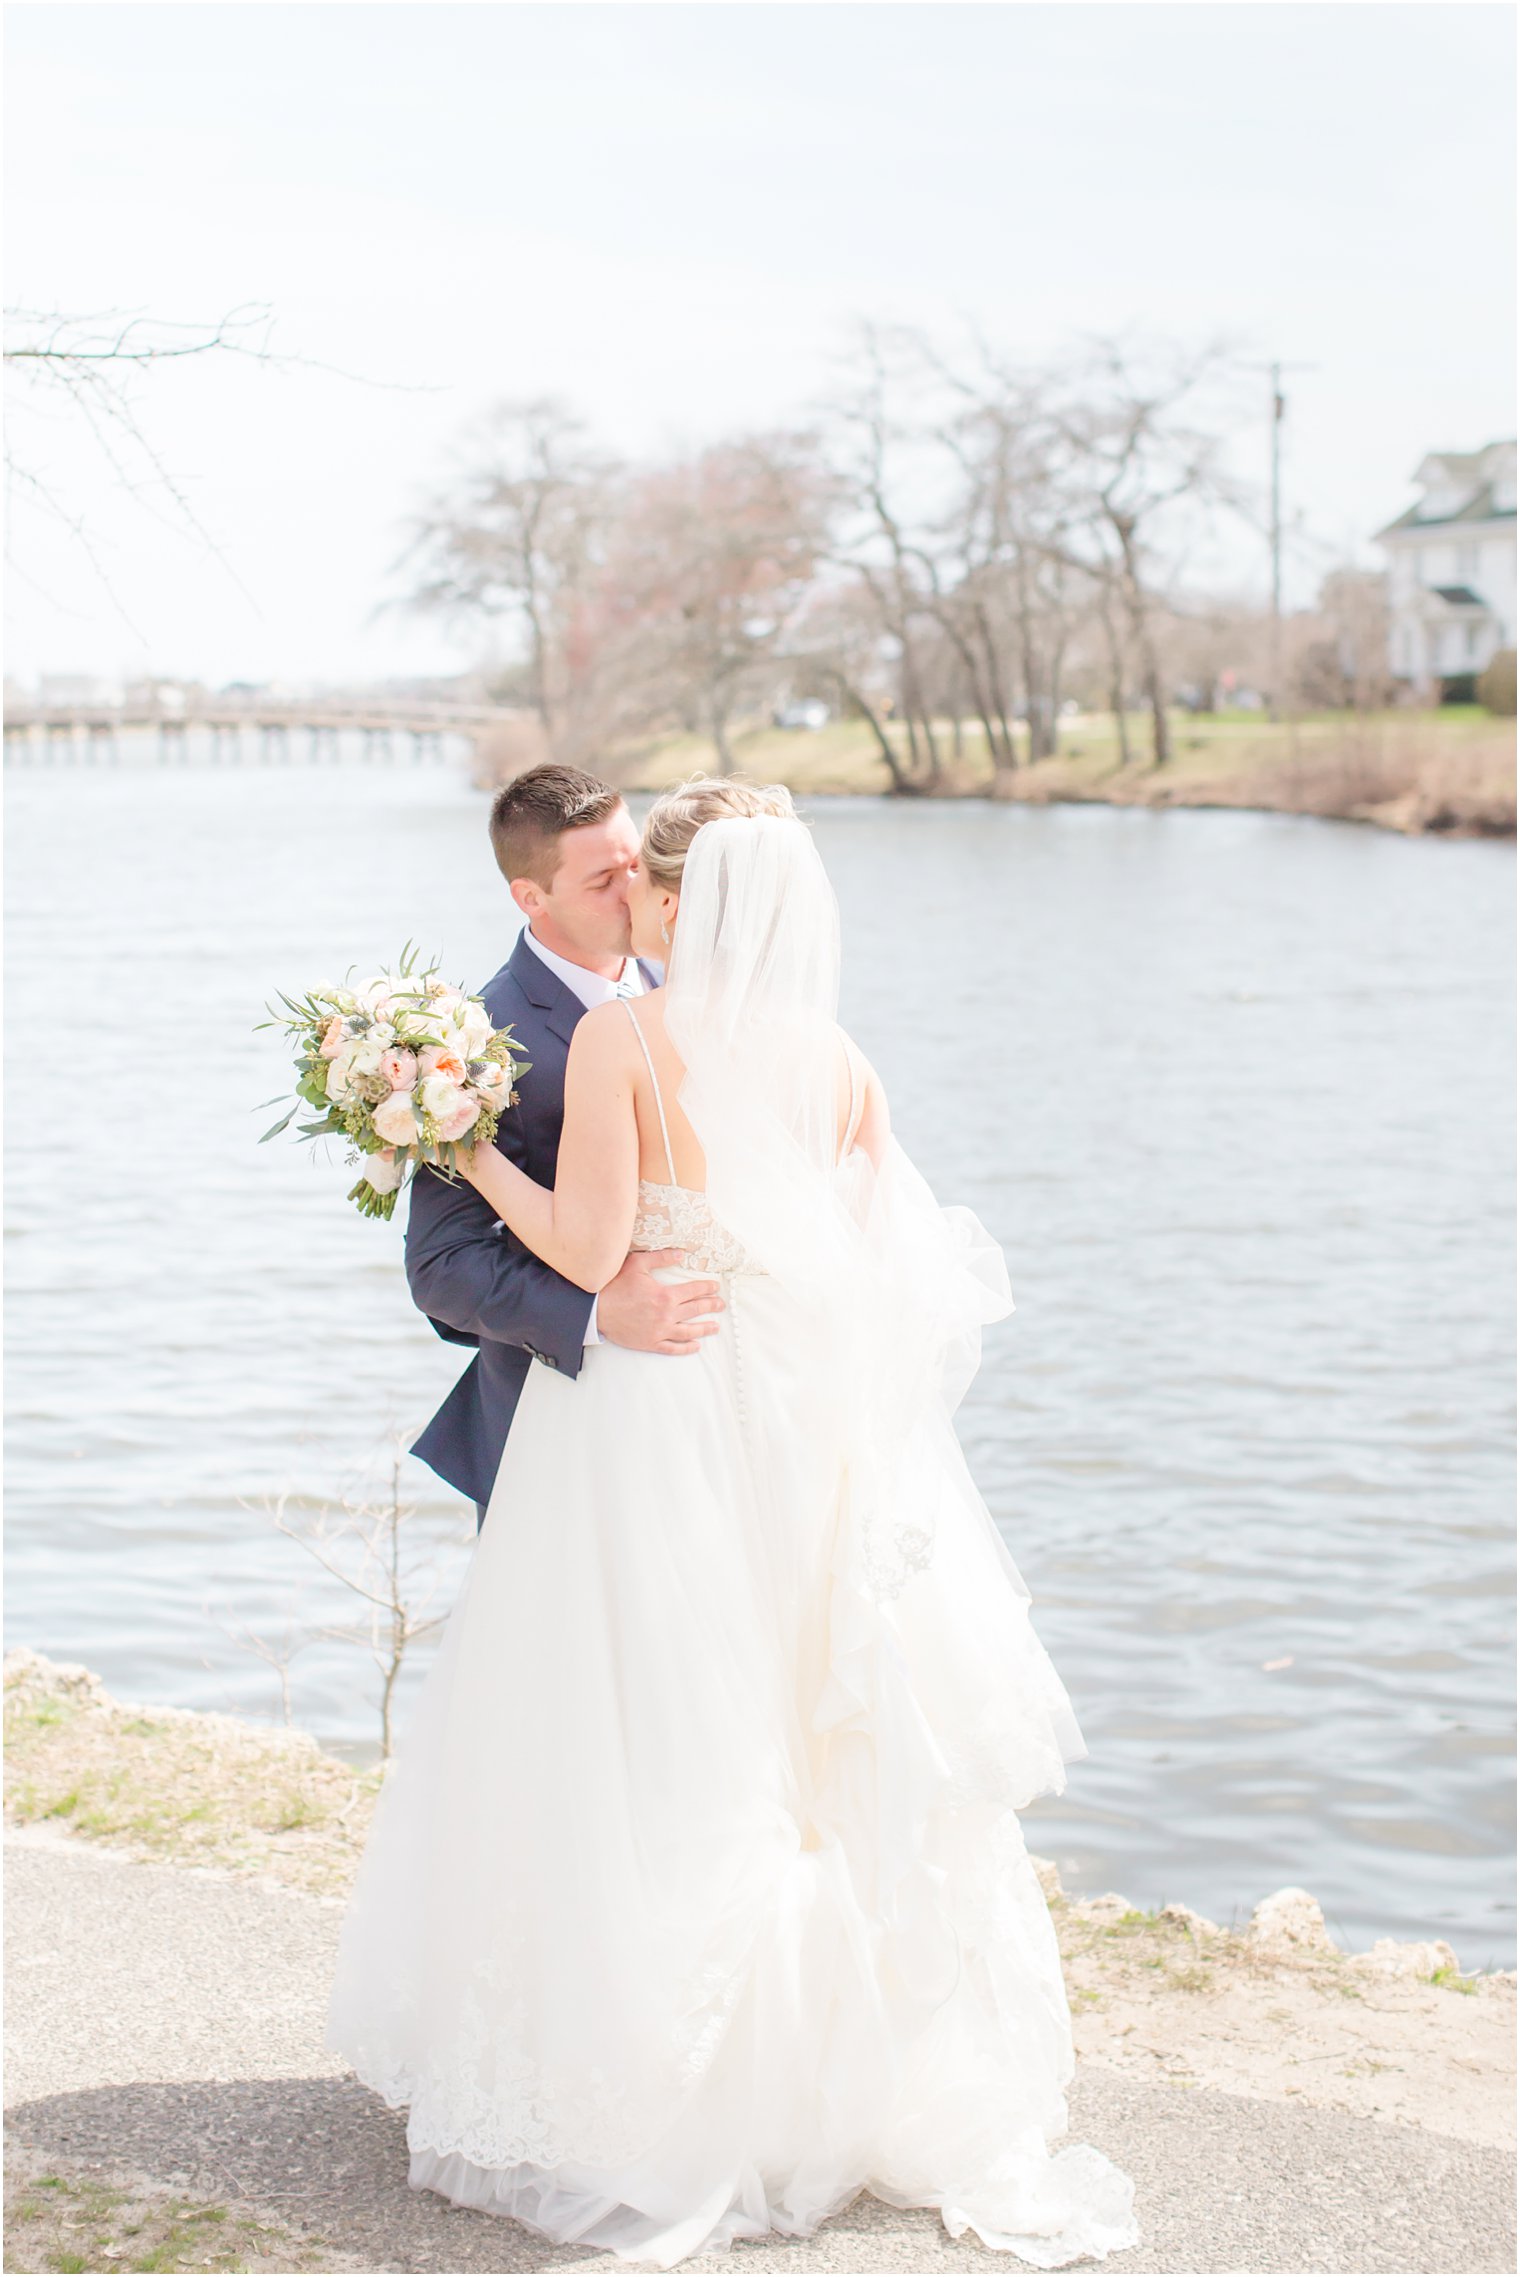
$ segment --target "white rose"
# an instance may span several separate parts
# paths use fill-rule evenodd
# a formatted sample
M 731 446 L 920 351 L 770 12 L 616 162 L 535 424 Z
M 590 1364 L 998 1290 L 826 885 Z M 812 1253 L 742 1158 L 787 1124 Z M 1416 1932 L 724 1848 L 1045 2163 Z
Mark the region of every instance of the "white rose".
M 450 1077 L 434 1073 L 425 1076 L 420 1085 L 418 1095 L 420 1104 L 425 1112 L 441 1121 L 456 1104 L 461 1094 L 461 1086 Z
M 352 1054 L 350 1045 L 345 1045 L 329 1064 L 326 1082 L 326 1094 L 330 1101 L 340 1102 L 348 1091 L 352 1070 Z
M 372 1030 L 355 1041 L 349 1062 L 353 1075 L 359 1077 L 373 1076 L 378 1073 L 386 1044 L 376 1039 L 376 1033 Z
M 411 1097 L 407 1092 L 393 1092 L 375 1107 L 372 1120 L 376 1134 L 391 1145 L 411 1145 L 417 1141 L 417 1124 Z
M 363 1174 L 376 1194 L 385 1194 L 395 1191 L 401 1183 L 405 1167 L 391 1147 L 382 1152 L 365 1158 Z
M 420 1087 L 420 1098 L 425 1111 L 435 1120 L 440 1140 L 445 1143 L 456 1141 L 474 1124 L 480 1114 L 480 1102 L 461 1086 L 447 1077 L 435 1074 L 425 1078 Z
M 494 1033 L 490 1017 L 483 1006 L 476 1002 L 466 1006 L 458 1024 L 461 1035 L 468 1046 L 467 1057 L 478 1057 Z

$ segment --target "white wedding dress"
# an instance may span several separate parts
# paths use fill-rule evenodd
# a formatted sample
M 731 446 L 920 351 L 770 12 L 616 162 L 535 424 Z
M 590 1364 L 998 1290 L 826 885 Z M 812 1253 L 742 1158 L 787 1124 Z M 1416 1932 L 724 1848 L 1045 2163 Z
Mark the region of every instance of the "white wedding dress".
M 937 1408 L 897 1433 L 877 1471 L 839 1418 L 850 1400 L 834 1320 L 803 1309 L 788 1274 L 766 1270 L 704 1194 L 677 1185 L 666 1133 L 669 1182 L 641 1184 L 635 1247 L 684 1247 L 694 1272 L 721 1276 L 727 1310 L 694 1359 L 593 1346 L 576 1381 L 533 1368 L 514 1420 L 474 1559 L 378 1810 L 343 1930 L 327 2040 L 388 2103 L 407 2107 L 411 2183 L 570 2241 L 664 2268 L 740 2238 L 808 2234 L 864 2189 L 897 2207 L 938 2207 L 946 2228 L 1045 2268 L 1135 2244 L 1131 2182 L 1094 2147 L 1060 2147 L 1074 2055 L 1057 1942 L 1016 1814 L 1085 1752 L 1067 1697 L 1029 1622 L 1027 1593 Z M 902 1523 L 883 1533 L 884 1494 Z

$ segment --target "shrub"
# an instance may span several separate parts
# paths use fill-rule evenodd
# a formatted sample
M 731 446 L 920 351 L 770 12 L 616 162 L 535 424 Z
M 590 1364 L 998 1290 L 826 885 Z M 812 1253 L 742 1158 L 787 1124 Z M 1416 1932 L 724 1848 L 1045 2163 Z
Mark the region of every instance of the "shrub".
M 1477 699 L 1492 716 L 1516 717 L 1516 650 L 1512 647 L 1497 651 L 1479 678 L 1477 685 Z

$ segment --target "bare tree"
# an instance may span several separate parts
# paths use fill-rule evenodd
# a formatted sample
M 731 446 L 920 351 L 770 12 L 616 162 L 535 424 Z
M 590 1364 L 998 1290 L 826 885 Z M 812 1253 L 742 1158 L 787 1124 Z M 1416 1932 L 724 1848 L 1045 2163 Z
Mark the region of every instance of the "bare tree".
M 846 716 L 857 716 L 868 728 L 895 795 L 916 795 L 920 786 L 913 780 L 888 730 L 892 697 L 887 683 L 891 667 L 875 605 L 859 580 L 837 580 L 816 587 L 793 625 L 784 653 L 793 675 L 832 698 Z
M 63 527 L 79 546 L 119 614 L 131 621 L 101 557 L 96 534 L 67 504 L 57 481 L 47 470 L 47 448 L 60 421 L 85 435 L 117 484 L 131 495 L 140 509 L 198 537 L 239 581 L 202 524 L 184 487 L 150 438 L 144 411 L 145 386 L 157 371 L 188 359 L 233 356 L 267 365 L 287 365 L 304 359 L 276 356 L 270 345 L 272 319 L 267 308 L 251 306 L 233 310 L 212 326 L 170 323 L 135 312 L 108 311 L 78 314 L 13 307 L 5 311 L 4 359 L 8 405 L 5 453 L 6 485 L 13 504 L 23 501 Z
M 1332 683 L 1339 682 L 1337 701 L 1346 702 L 1359 712 L 1385 708 L 1392 697 L 1393 683 L 1389 665 L 1389 599 L 1386 573 L 1346 567 L 1331 572 L 1322 582 L 1317 607 L 1334 660 Z
M 296 1659 L 318 1641 L 318 1633 L 290 1622 L 278 1637 L 270 1638 L 241 1624 L 223 1624 L 229 1637 L 243 1649 L 251 1653 L 271 1669 L 278 1682 L 282 1724 L 289 1729 L 293 1720 L 292 1671 Z
M 1071 452 L 1076 480 L 1084 499 L 1085 548 L 1079 539 L 1073 559 L 1114 591 L 1151 716 L 1153 761 L 1159 767 L 1172 757 L 1168 702 L 1155 628 L 1165 560 L 1164 534 L 1178 510 L 1240 503 L 1239 493 L 1223 472 L 1223 439 L 1216 424 L 1194 423 L 1206 390 L 1233 370 L 1229 356 L 1218 344 L 1186 356 L 1170 350 L 1148 356 L 1116 338 L 1096 341 L 1087 362 L 1070 377 L 1055 418 Z
M 550 753 L 568 757 L 579 742 L 577 714 L 586 709 L 579 621 L 599 573 L 617 472 L 615 462 L 589 445 L 583 420 L 556 398 L 499 404 L 464 441 L 457 475 L 414 526 L 405 565 L 414 577 L 410 605 L 458 620 L 515 622 L 526 638 L 526 691 Z
M 785 652 L 793 623 L 809 593 L 824 543 L 830 500 L 818 479 L 816 450 L 807 434 L 780 432 L 715 445 L 684 461 L 651 468 L 629 484 L 608 564 L 608 584 L 659 662 L 671 703 L 711 739 L 721 774 L 737 771 L 730 730 L 742 701 L 755 698 Z
M 400 1480 L 401 1447 L 393 1450 L 388 1494 L 376 1501 L 346 1499 L 336 1506 L 322 1505 L 297 1519 L 290 1516 L 290 1497 L 282 1494 L 268 1510 L 275 1529 L 298 1546 L 365 1607 L 353 1622 L 320 1624 L 307 1632 L 306 1643 L 321 1637 L 366 1648 L 380 1676 L 378 1707 L 382 1761 L 391 1759 L 394 1741 L 393 1717 L 397 1686 L 413 1647 L 443 1626 L 447 1614 L 428 1611 L 443 1580 L 435 1545 L 416 1553 L 412 1540 L 417 1507 L 403 1500 Z M 249 1635 L 242 1640 L 278 1669 L 302 1646 L 290 1639 L 279 1649 Z M 288 1675 L 282 1679 L 282 1695 L 288 1705 Z
M 1047 671 L 1048 574 L 1052 532 L 1061 526 L 1061 509 L 1041 377 L 1005 369 L 982 343 L 977 368 L 963 376 L 935 355 L 933 361 L 952 392 L 955 408 L 937 430 L 958 471 L 959 481 L 940 530 L 953 552 L 955 572 L 949 591 L 935 579 L 937 613 L 965 661 L 969 688 L 983 723 L 994 768 L 995 790 L 1021 760 L 1010 718 L 1021 708 L 1027 724 L 1027 758 L 1035 761 L 1053 749 L 1055 661 Z M 1022 687 L 1022 705 L 1014 702 L 1014 686 Z
M 862 322 L 857 326 L 845 381 L 824 406 L 845 509 L 833 548 L 832 560 L 855 578 L 874 615 L 882 648 L 896 662 L 897 708 L 907 746 L 904 765 L 893 771 L 894 788 L 933 792 L 942 787 L 944 767 L 927 688 L 929 633 L 945 634 L 932 558 L 918 519 L 937 505 L 943 480 L 932 465 L 932 445 L 920 405 L 928 370 L 917 334 Z
M 968 716 L 980 723 L 995 793 L 1011 792 L 1019 767 L 1056 754 L 1065 676 L 1100 677 L 1115 719 L 1121 766 L 1132 758 L 1127 704 L 1137 684 L 1149 710 L 1155 763 L 1169 759 L 1168 600 L 1190 534 L 1223 505 L 1240 505 L 1222 467 L 1233 411 L 1223 398 L 1234 368 L 1222 350 L 1142 352 L 1112 340 L 1043 366 L 1005 363 L 981 341 L 951 357 L 920 331 L 861 323 L 817 430 L 739 437 L 666 462 L 619 470 L 590 449 L 578 419 L 553 401 L 507 408 L 417 534 L 418 602 L 518 627 L 526 647 L 523 684 L 550 747 L 616 769 L 632 740 L 680 724 L 710 737 L 719 768 L 734 769 L 736 725 L 803 671 L 866 724 L 894 792 L 937 793 L 966 768 Z

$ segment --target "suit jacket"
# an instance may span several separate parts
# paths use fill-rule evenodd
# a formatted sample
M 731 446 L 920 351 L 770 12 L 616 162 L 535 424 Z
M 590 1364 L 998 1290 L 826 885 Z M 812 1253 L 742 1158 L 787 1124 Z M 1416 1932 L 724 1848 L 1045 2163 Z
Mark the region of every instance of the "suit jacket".
M 476 1357 L 411 1449 L 448 1482 L 484 1509 L 528 1370 L 535 1361 L 574 1377 L 580 1370 L 593 1297 L 540 1262 L 495 1216 L 489 1205 L 467 1181 L 450 1182 L 426 1168 L 412 1181 L 405 1247 L 406 1272 L 413 1299 L 443 1339 L 476 1348 Z M 569 1042 L 586 1007 L 520 936 L 506 964 L 480 993 L 496 1027 L 510 1025 L 532 1067 L 520 1083 L 520 1104 L 502 1114 L 495 1143 L 509 1159 L 547 1188 L 554 1182 L 564 1105 L 564 1078 Z M 640 963 L 647 988 L 659 985 L 658 968 Z

